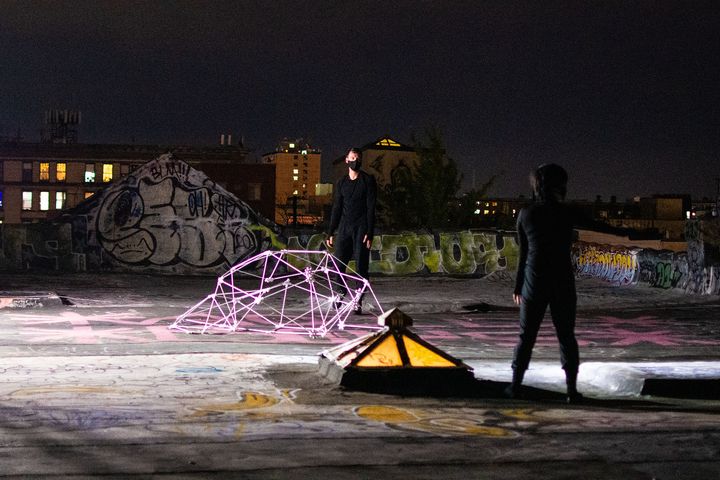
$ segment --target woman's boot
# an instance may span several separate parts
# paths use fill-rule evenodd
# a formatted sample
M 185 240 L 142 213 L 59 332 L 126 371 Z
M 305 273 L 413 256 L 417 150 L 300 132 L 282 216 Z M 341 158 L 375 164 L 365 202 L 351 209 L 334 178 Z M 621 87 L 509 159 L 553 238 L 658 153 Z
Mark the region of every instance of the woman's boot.
M 577 390 L 577 371 L 566 371 L 567 399 L 567 404 L 571 404 L 582 403 L 583 397 Z
M 525 372 L 525 370 L 521 369 L 514 369 L 513 372 L 512 382 L 510 384 L 504 391 L 504 395 L 508 398 L 516 399 L 521 397 L 520 391 Z

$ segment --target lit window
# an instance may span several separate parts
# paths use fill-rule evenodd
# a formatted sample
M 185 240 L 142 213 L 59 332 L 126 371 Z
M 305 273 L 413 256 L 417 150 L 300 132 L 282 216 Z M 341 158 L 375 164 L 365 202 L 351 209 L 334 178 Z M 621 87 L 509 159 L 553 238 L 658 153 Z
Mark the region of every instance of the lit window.
M 293 175 L 293 179 L 294 181 L 298 181 L 298 177 L 299 179 L 298 175 Z
M 66 179 L 66 172 L 67 164 L 65 163 L 57 163 L 56 168 L 56 180 L 59 182 L 64 182 Z
M 64 208 L 65 207 L 66 197 L 66 192 L 57 191 L 55 195 L 55 208 L 59 210 Z
M 111 164 L 103 164 L 103 169 L 102 180 L 104 183 L 111 182 L 113 177 L 113 165 Z
M 289 143 L 289 148 L 293 149 L 294 147 L 295 149 L 295 144 L 293 143 Z
M 301 153 L 303 155 L 307 155 L 307 150 L 302 150 Z
M 31 210 L 32 208 L 32 192 L 27 191 L 23 191 L 22 194 L 22 210 Z
M 84 193 L 84 197 L 85 199 L 89 198 L 94 195 L 94 192 L 86 192 Z
M 40 194 L 40 210 L 46 211 L 49 210 L 50 199 L 50 195 L 48 191 L 41 191 Z
M 0 209 L 4 208 L 3 207 L 3 193 L 0 189 Z
M 484 209 L 483 212 L 484 215 L 489 215 L 490 212 L 488 211 L 490 210 Z
M 299 175 L 299 170 L 298 168 L 294 168 L 293 170 L 293 174 L 297 175 L 298 173 Z
M 298 190 L 294 190 L 293 193 L 293 195 L 298 195 Z
M 480 213 L 480 209 L 476 209 L 474 212 L 475 215 L 479 215 Z
M 84 166 L 86 166 L 85 171 L 85 182 L 87 183 L 91 183 L 95 182 L 95 165 L 91 163 L 89 163 Z
M 46 162 L 42 162 L 41 164 L 40 162 L 39 179 L 41 181 L 49 181 L 50 176 L 49 173 L 49 168 L 50 164 Z

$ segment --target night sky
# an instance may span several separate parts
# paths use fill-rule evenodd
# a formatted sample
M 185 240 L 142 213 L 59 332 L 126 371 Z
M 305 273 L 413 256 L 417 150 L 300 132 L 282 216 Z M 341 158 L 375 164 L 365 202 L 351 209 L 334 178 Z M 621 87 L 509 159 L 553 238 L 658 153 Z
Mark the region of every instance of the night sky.
M 214 144 L 224 132 L 243 139 L 256 157 L 272 149 L 282 137 L 305 137 L 321 149 L 327 164 L 349 146 L 360 146 L 386 134 L 406 144 L 433 124 L 443 130 L 448 153 L 462 166 L 466 188 L 499 174 L 491 195 L 508 196 L 528 194 L 527 173 L 537 164 L 554 160 L 570 172 L 570 197 L 577 198 L 648 196 L 657 193 L 690 193 L 695 198 L 714 195 L 720 170 L 720 3 L 683 1 L 524 2 L 382 1 L 47 1 L 0 1 L 0 135 L 13 135 L 19 130 L 26 140 L 38 141 L 44 110 L 54 108 L 82 110 L 81 143 Z

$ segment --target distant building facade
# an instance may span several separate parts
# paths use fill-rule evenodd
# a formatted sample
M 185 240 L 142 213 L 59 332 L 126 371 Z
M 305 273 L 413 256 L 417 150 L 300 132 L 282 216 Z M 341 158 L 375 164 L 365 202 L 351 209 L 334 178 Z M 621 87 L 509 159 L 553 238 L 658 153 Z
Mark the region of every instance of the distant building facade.
M 206 173 L 210 178 L 245 201 L 256 211 L 271 218 L 274 212 L 274 169 L 270 166 L 244 163 L 248 151 L 240 146 L 223 145 L 217 146 L 170 146 L 85 144 L 52 142 L 38 143 L 10 141 L 0 143 L 0 223 L 31 223 L 54 217 L 60 210 L 73 207 L 119 178 L 127 176 L 140 166 L 164 153 L 172 152 L 175 157 Z
M 385 135 L 360 147 L 363 158 L 363 169 L 374 175 L 380 188 L 393 184 L 393 179 L 400 175 L 402 170 L 409 170 L 415 167 L 418 160 L 418 156 L 414 148 L 400 143 L 389 136 Z M 346 154 L 344 152 L 342 156 L 333 160 L 333 174 L 335 181 L 347 173 L 347 167 L 344 162 Z
M 312 147 L 303 139 L 291 140 L 285 139 L 279 143 L 275 150 L 262 155 L 262 164 L 267 165 L 273 165 L 275 169 L 275 206 L 273 218 L 275 222 L 281 225 L 316 225 L 322 222 L 324 205 L 330 203 L 332 192 L 327 190 L 327 186 L 321 185 L 321 150 Z

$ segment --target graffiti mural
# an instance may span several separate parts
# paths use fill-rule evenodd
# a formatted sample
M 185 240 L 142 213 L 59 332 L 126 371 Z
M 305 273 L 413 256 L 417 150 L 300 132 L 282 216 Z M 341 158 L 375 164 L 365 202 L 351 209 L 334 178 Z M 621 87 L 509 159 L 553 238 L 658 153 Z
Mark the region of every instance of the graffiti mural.
M 370 272 L 376 274 L 390 275 L 441 274 L 477 276 L 483 276 L 500 271 L 508 271 L 513 272 L 517 270 L 519 249 L 512 234 L 497 232 L 466 230 L 458 232 L 441 233 L 434 235 L 423 233 L 406 232 L 398 234 L 375 235 L 371 249 Z M 288 248 L 293 249 L 318 250 L 324 248 L 325 234 L 314 234 L 303 236 L 288 237 Z M 350 261 L 350 267 L 354 269 L 354 261 Z
M 577 273 L 583 275 L 597 277 L 618 285 L 631 285 L 637 283 L 639 279 L 639 271 L 637 257 L 638 250 L 628 249 L 623 247 L 603 246 L 585 243 L 578 243 L 573 246 L 573 255 Z
M 99 249 L 101 265 L 122 269 L 140 267 L 164 273 L 200 272 L 221 272 L 236 262 L 271 246 L 270 236 L 274 233 L 269 222 L 259 216 L 245 203 L 210 180 L 201 172 L 167 154 L 146 164 L 129 176 L 100 192 L 71 213 L 86 218 L 88 244 Z

